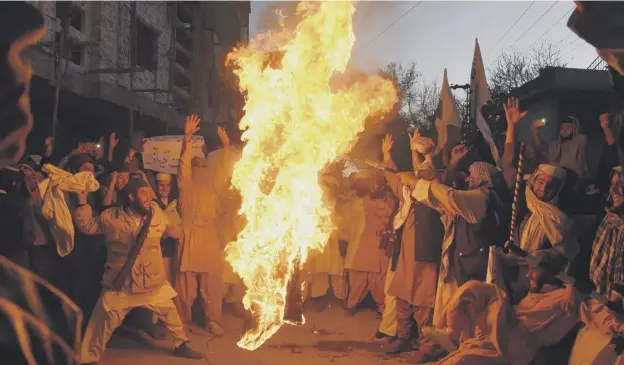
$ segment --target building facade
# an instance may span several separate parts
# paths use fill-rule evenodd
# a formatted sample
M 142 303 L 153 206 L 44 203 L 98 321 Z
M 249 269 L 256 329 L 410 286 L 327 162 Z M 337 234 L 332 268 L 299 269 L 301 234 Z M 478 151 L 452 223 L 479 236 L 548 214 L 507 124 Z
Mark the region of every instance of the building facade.
M 121 151 L 133 131 L 142 131 L 148 136 L 172 134 L 181 134 L 185 116 L 191 112 L 199 113 L 203 123 L 200 133 L 213 140 L 215 124 L 225 125 L 235 135 L 243 104 L 230 71 L 224 68 L 225 54 L 240 42 L 248 42 L 250 2 L 96 2 L 69 2 L 31 2 L 44 14 L 48 27 L 47 34 L 37 47 L 30 49 L 27 55 L 33 67 L 32 106 L 35 118 L 34 130 L 29 140 L 29 151 L 41 152 L 44 138 L 55 131 L 57 153 L 67 153 L 81 140 L 96 140 L 113 132 L 122 138 Z M 54 123 L 55 108 L 58 119 Z

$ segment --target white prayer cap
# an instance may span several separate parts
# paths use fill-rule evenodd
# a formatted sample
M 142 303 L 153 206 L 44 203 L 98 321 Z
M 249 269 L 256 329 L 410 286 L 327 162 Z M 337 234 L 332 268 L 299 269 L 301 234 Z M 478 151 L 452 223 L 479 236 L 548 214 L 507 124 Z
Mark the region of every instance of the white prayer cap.
M 41 163 L 42 157 L 39 155 L 29 155 L 28 158 L 29 158 L 33 161 L 38 165 Z
M 156 181 L 158 181 L 171 182 L 172 178 L 173 177 L 169 174 L 165 173 L 158 173 L 156 176 Z
M 557 178 L 563 182 L 566 178 L 566 171 L 563 169 L 554 165 L 548 164 L 542 164 L 540 165 L 539 165 L 536 171 L 537 172 L 539 171 L 549 176 Z

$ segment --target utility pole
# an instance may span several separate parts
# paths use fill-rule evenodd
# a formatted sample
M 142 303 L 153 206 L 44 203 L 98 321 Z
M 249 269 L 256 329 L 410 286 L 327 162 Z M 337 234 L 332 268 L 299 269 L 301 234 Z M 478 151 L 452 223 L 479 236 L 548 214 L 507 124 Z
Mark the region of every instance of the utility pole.
M 61 24 L 59 44 L 54 44 L 54 58 L 55 76 L 54 85 L 55 87 L 52 120 L 52 136 L 56 138 L 56 133 L 58 121 L 58 113 L 60 98 L 60 93 L 61 85 L 67 66 L 67 59 L 63 70 L 62 65 L 62 60 L 65 56 L 65 52 L 68 32 L 71 7 L 70 2 L 65 6 L 57 6 L 57 10 L 61 13 L 59 17 Z
M 462 135 L 463 143 L 466 143 L 469 132 L 472 132 L 473 121 L 475 120 L 473 114 L 471 110 L 471 90 L 469 84 L 460 85 L 456 84 L 449 85 L 451 90 L 461 89 L 465 90 L 466 95 L 465 102 L 462 119 L 463 120 L 462 127 Z
M 135 103 L 134 86 L 135 70 L 137 66 L 137 19 L 136 0 L 131 3 L 130 41 L 130 59 L 129 57 L 130 65 L 129 84 L 130 98 L 131 98 L 129 110 L 129 138 L 132 138 L 134 131 L 134 117 Z

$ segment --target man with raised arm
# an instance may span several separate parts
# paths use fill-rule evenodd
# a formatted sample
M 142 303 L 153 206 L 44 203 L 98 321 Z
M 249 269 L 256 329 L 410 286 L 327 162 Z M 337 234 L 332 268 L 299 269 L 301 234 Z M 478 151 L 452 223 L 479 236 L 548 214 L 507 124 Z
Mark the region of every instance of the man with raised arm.
M 178 207 L 181 218 L 184 235 L 177 259 L 176 289 L 179 295 L 178 307 L 183 321 L 188 324 L 192 319 L 192 306 L 199 290 L 205 317 L 205 328 L 216 336 L 224 335 L 224 330 L 220 323 L 222 318 L 224 245 L 218 222 L 220 214 L 217 193 L 222 186 L 228 183 L 227 174 L 219 167 L 226 164 L 215 163 L 209 158 L 192 157 L 191 142 L 192 137 L 199 129 L 200 119 L 195 115 L 190 115 L 186 121 L 177 178 L 179 194 Z M 230 141 L 224 129 L 219 127 L 217 132 L 224 148 L 223 159 L 229 159 Z

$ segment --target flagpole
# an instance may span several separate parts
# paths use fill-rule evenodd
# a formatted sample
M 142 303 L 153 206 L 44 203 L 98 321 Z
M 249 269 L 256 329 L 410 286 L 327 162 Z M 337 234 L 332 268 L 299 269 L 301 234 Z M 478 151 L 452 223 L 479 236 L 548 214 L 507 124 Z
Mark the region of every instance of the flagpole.
M 521 142 L 520 147 L 517 170 L 515 187 L 514 192 L 512 206 L 511 218 L 510 227 L 510 234 L 508 242 L 505 246 L 515 245 L 515 235 L 517 223 L 518 209 L 518 205 L 520 194 L 520 186 L 521 186 L 524 157 L 523 150 L 524 152 L 524 144 L 525 143 Z

